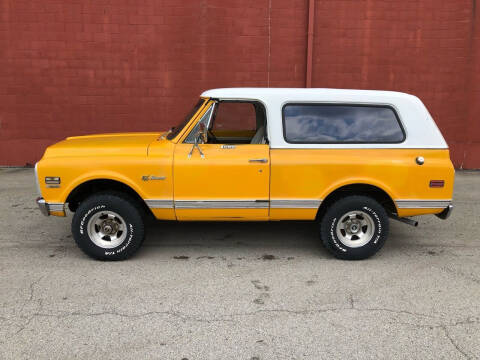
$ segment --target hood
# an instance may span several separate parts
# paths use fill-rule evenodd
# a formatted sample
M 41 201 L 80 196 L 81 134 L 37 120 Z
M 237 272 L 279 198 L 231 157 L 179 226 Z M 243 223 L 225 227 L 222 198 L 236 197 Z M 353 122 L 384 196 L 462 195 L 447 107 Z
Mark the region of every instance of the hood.
M 44 158 L 53 157 L 86 156 L 147 156 L 149 144 L 158 139 L 162 135 L 161 131 L 157 133 L 124 133 L 102 134 L 82 136 L 69 137 L 62 141 L 47 148 Z

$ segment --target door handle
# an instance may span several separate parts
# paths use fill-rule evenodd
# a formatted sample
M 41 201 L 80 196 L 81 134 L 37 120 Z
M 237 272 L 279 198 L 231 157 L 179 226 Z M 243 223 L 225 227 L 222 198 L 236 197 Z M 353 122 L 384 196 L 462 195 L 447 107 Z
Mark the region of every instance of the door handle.
M 252 163 L 267 163 L 268 161 L 268 159 L 264 158 L 260 159 L 249 159 L 249 162 Z

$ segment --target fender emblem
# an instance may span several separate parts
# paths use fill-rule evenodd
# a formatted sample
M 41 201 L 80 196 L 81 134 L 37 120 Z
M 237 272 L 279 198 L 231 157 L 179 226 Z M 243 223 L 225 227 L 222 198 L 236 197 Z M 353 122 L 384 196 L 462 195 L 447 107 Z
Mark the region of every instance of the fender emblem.
M 142 178 L 143 181 L 156 180 L 164 180 L 167 178 L 164 176 L 159 176 L 150 175 L 146 175 L 142 176 Z

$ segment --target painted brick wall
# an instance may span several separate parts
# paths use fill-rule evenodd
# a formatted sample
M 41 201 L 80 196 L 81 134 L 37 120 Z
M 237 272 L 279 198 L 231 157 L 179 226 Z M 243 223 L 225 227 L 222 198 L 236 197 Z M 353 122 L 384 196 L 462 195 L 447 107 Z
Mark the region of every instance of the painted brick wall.
M 396 90 L 414 94 L 421 98 L 435 119 L 450 147 L 452 159 L 457 167 L 480 168 L 480 117 L 479 56 L 480 12 L 475 6 L 475 0 L 465 0 L 449 1 L 445 0 L 363 1 L 350 0 L 346 1 L 322 0 L 316 2 L 316 26 L 315 31 L 313 85 L 319 87 L 331 87 Z
M 0 0 L 0 165 L 31 165 L 40 158 L 46 146 L 67 136 L 99 132 L 165 130 L 179 121 L 205 88 L 240 86 L 305 87 L 308 5 L 308 0 L 189 0 Z M 450 145 L 455 166 L 480 169 L 480 12 L 474 0 L 403 0 L 316 0 L 315 8 L 313 87 L 326 87 L 399 90 L 416 94 L 426 103 Z

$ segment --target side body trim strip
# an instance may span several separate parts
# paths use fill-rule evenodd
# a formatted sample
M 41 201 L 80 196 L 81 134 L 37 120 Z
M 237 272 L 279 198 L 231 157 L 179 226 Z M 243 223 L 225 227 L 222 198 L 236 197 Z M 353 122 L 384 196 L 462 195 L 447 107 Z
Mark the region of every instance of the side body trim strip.
M 148 199 L 145 199 L 145 201 L 148 207 L 153 209 L 162 208 L 170 209 L 174 207 L 174 204 L 172 200 L 149 199 Z
M 449 206 L 451 204 L 452 200 L 445 199 L 439 200 L 421 200 L 417 199 L 407 200 L 401 199 L 403 200 L 395 200 L 397 207 L 402 209 L 405 208 L 441 208 L 445 208 Z
M 266 200 L 180 200 L 174 201 L 170 200 L 150 199 L 144 200 L 151 209 L 158 208 L 173 209 L 171 208 L 184 209 L 262 209 L 268 208 L 277 209 L 312 209 L 319 208 L 322 202 L 321 200 L 313 199 L 297 199 L 293 200 L 279 199 L 275 199 L 270 201 Z M 452 203 L 451 199 L 431 200 L 409 199 L 400 199 L 395 201 L 397 207 L 402 209 L 429 208 L 446 208 Z M 48 204 L 51 211 L 62 211 L 64 204 Z
M 319 207 L 321 203 L 321 200 L 314 199 L 288 200 L 251 200 L 178 200 L 174 201 L 170 200 L 150 199 L 146 199 L 145 201 L 148 206 L 153 209 L 158 208 L 163 208 L 170 209 L 174 208 L 181 209 L 266 209 L 270 208 L 281 209 L 315 209 Z
M 306 209 L 319 208 L 320 205 L 322 201 L 320 200 L 281 200 L 275 199 L 277 200 L 271 200 L 270 202 L 270 206 L 273 210 L 273 208 L 278 209 L 283 209 L 281 208 L 290 209 L 295 208 Z
M 267 209 L 269 206 L 269 200 L 220 200 L 221 201 L 213 200 L 202 200 L 198 201 L 190 200 L 176 200 L 175 203 L 175 208 L 178 209 L 246 209 L 244 208 Z

